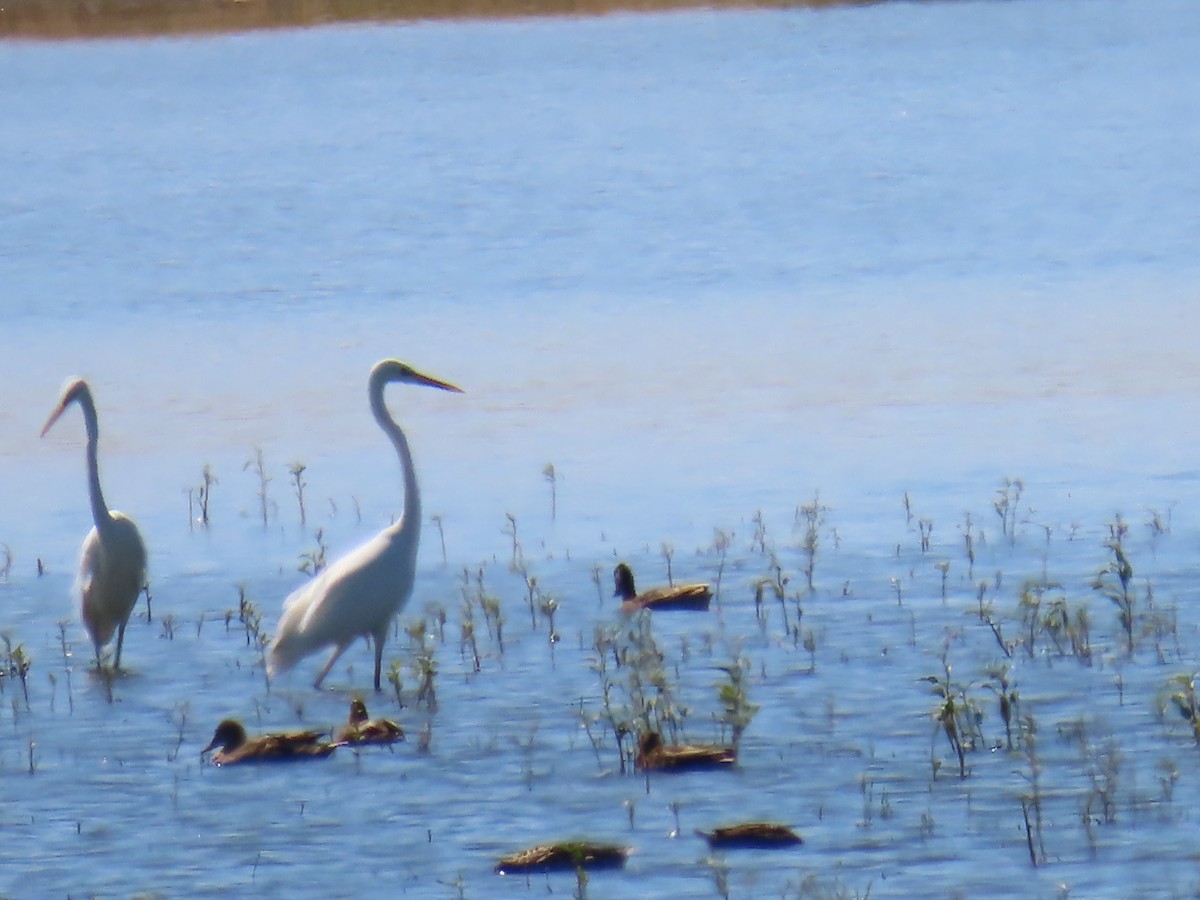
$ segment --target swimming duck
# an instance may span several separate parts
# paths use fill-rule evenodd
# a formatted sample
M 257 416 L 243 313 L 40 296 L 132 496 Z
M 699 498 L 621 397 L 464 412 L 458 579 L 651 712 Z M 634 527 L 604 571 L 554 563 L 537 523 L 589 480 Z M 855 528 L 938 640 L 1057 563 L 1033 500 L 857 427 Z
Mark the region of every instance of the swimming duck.
M 713 847 L 757 849 L 770 849 L 798 845 L 803 843 L 803 839 L 788 827 L 772 823 L 751 822 L 731 826 L 715 828 L 710 832 L 696 831 L 702 837 Z
M 639 752 L 635 760 L 636 767 L 643 770 L 681 771 L 725 768 L 736 764 L 736 752 L 734 748 L 709 745 L 665 745 L 659 732 L 649 731 L 639 739 Z
M 340 745 L 389 744 L 406 739 L 401 727 L 394 722 L 386 719 L 370 719 L 364 700 L 355 697 L 351 702 L 348 722 L 338 730 L 334 737 L 334 742 Z
M 320 731 L 310 731 L 283 733 L 269 733 L 249 738 L 242 724 L 235 719 L 226 719 L 219 724 L 209 745 L 201 751 L 202 755 L 220 747 L 212 758 L 213 765 L 224 766 L 248 762 L 297 760 L 326 757 L 336 749 L 336 745 L 322 740 L 326 732 Z
M 622 608 L 628 612 L 643 608 L 654 610 L 690 610 L 703 611 L 709 609 L 712 594 L 707 583 L 696 583 L 665 587 L 656 587 L 639 594 L 636 589 L 632 569 L 628 564 L 621 562 L 614 569 L 615 595 L 623 600 Z
M 566 842 L 531 847 L 504 857 L 495 865 L 495 871 L 500 874 L 563 871 L 575 871 L 579 869 L 602 869 L 623 867 L 627 858 L 632 851 L 627 848 L 611 845 L 586 842 Z

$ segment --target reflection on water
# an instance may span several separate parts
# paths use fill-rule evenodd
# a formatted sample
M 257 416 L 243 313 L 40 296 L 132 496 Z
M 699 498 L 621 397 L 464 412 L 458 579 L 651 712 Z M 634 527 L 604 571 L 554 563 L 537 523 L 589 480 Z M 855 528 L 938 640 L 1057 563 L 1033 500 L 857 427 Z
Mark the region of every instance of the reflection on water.
M 64 39 L 97 37 L 169 35 L 244 31 L 254 29 L 304 27 L 349 22 L 503 18 L 528 16 L 597 15 L 621 11 L 661 11 L 692 8 L 777 8 L 787 6 L 823 7 L 877 2 L 872 0 L 719 0 L 711 3 L 700 0 L 194 0 L 85 0 L 77 3 L 66 0 L 8 0 L 0 11 L 0 36 Z

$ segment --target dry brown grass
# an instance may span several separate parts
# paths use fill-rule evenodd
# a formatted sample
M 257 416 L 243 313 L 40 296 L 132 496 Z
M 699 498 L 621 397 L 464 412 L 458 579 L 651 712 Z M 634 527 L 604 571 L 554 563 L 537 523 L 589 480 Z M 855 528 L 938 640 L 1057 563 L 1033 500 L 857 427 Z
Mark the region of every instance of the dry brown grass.
M 339 22 L 406 21 L 441 19 L 477 19 L 540 16 L 590 16 L 622 11 L 658 11 L 695 8 L 777 8 L 797 6 L 816 7 L 861 4 L 871 0 L 642 0 L 7 0 L 0 9 L 0 37 L 63 40 L 123 36 L 178 35 L 246 31 L 255 29 L 310 27 Z

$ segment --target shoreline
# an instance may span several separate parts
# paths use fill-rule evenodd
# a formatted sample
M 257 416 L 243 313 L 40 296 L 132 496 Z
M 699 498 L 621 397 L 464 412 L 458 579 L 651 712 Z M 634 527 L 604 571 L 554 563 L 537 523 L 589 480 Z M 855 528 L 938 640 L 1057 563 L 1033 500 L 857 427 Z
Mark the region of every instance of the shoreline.
M 82 40 L 107 38 L 205 35 L 292 28 L 306 28 L 334 24 L 409 22 L 436 20 L 480 20 L 537 17 L 594 16 L 618 13 L 644 13 L 710 9 L 774 9 L 794 7 L 822 8 L 840 6 L 866 5 L 879 0 L 651 0 L 79 0 L 73 4 L 54 0 L 11 0 L 0 8 L 0 40 Z

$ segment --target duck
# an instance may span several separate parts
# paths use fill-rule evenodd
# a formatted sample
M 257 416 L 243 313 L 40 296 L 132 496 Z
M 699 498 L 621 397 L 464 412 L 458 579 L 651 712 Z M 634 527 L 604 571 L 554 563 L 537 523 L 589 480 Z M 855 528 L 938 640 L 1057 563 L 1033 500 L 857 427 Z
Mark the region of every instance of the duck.
M 786 826 L 774 823 L 758 822 L 748 822 L 735 825 L 715 828 L 710 832 L 697 830 L 696 834 L 705 839 L 711 847 L 758 849 L 771 849 L 799 845 L 803 843 L 802 837 Z
M 404 732 L 399 725 L 388 719 L 370 719 L 365 702 L 358 697 L 351 700 L 348 722 L 338 730 L 334 736 L 334 744 L 341 745 L 381 744 L 389 745 L 395 742 L 405 740 Z
M 636 588 L 632 569 L 627 563 L 621 562 L 614 568 L 615 597 L 622 598 L 622 609 L 631 612 L 640 609 L 663 610 L 683 610 L 704 611 L 709 609 L 712 593 L 707 583 L 696 583 L 652 588 L 639 594 Z
M 328 732 L 315 730 L 283 733 L 269 733 L 249 738 L 240 720 L 226 719 L 218 725 L 208 746 L 201 751 L 201 756 L 215 749 L 212 759 L 213 765 L 224 766 L 250 762 L 287 761 L 328 757 L 338 745 L 321 740 Z
M 576 871 L 580 869 L 606 869 L 623 867 L 632 850 L 628 848 L 612 845 L 578 841 L 533 846 L 501 858 L 495 867 L 495 871 L 502 875 L 516 873 L 537 873 L 559 871 Z
M 649 731 L 642 735 L 639 741 L 639 751 L 635 760 L 636 768 L 643 770 L 680 771 L 727 768 L 736 764 L 737 754 L 735 748 L 711 745 L 666 745 L 658 731 Z

